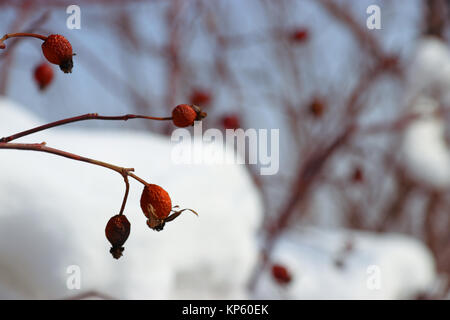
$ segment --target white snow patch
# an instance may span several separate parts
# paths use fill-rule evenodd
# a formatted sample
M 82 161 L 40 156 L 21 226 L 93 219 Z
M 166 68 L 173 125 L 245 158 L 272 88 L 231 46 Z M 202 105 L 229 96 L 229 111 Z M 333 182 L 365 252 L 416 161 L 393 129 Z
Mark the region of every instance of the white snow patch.
M 419 114 L 420 118 L 413 122 L 404 132 L 402 150 L 402 155 L 405 166 L 412 177 L 429 186 L 437 189 L 448 188 L 450 184 L 450 149 L 445 139 L 445 122 L 434 113 L 441 103 L 450 103 L 450 53 L 446 44 L 436 38 L 430 37 L 420 41 L 408 72 L 408 85 L 405 98 L 411 110 Z
M 292 282 L 285 286 L 279 285 L 270 274 L 270 270 L 266 270 L 257 286 L 254 298 L 261 299 L 395 299 L 410 298 L 433 285 L 435 278 L 434 261 L 428 249 L 419 241 L 408 237 L 394 234 L 381 235 L 365 232 L 353 232 L 346 230 L 338 230 L 307 228 L 293 230 L 284 234 L 276 243 L 272 257 L 272 262 L 284 265 L 292 275 Z M 349 239 L 353 247 L 342 259 L 342 267 L 336 267 L 336 261 Z M 379 290 L 371 277 L 376 276 L 376 272 L 371 270 L 369 266 L 376 266 L 380 272 Z

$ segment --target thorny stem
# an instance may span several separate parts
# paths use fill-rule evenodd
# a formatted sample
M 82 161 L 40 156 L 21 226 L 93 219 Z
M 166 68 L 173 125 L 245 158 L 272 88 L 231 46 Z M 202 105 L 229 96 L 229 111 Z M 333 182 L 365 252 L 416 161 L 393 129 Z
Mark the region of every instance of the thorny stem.
M 41 35 L 40 34 L 28 33 L 12 33 L 10 34 L 5 34 L 0 40 L 0 49 L 5 49 L 6 47 L 4 43 L 4 41 L 10 38 L 17 37 L 32 37 L 40 39 L 44 41 L 49 37 Z
M 70 123 L 87 120 L 121 120 L 126 121 L 130 119 L 145 119 L 162 121 L 167 120 L 172 120 L 172 117 L 154 117 L 139 115 L 129 114 L 121 116 L 102 116 L 96 113 L 91 113 L 83 115 L 60 120 L 30 129 L 10 136 L 1 138 L 0 143 L 6 143 L 22 137 L 28 135 L 51 128 Z

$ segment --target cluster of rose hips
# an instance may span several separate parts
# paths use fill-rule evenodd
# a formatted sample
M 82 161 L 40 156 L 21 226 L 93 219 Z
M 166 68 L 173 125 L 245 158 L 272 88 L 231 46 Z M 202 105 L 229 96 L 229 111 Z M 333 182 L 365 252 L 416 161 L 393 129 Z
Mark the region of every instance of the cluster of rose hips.
M 178 217 L 183 211 L 188 210 L 197 214 L 193 209 L 172 210 L 178 206 L 172 207 L 171 199 L 168 193 L 161 187 L 157 185 L 148 183 L 139 178 L 144 185 L 140 201 L 140 205 L 143 212 L 147 219 L 147 225 L 152 229 L 158 231 L 162 231 L 166 223 L 172 221 Z M 14 37 L 33 37 L 43 40 L 42 49 L 44 56 L 50 63 L 59 65 L 60 69 L 65 73 L 71 73 L 73 66 L 73 56 L 72 47 L 69 41 L 64 37 L 60 35 L 51 35 L 47 37 L 42 35 L 27 33 L 17 33 L 13 34 L 7 34 L 0 39 L 0 49 L 6 49 L 5 40 Z M 123 213 L 128 193 L 128 182 L 127 178 L 130 173 L 123 168 L 125 172 L 122 172 L 127 186 L 124 199 L 120 213 L 110 218 L 106 226 L 105 231 L 106 237 L 112 246 L 110 252 L 116 260 L 121 257 L 124 250 L 123 246 L 129 236 L 131 225 L 127 218 Z M 173 109 L 172 113 L 172 117 L 164 118 L 158 118 L 142 116 L 136 116 L 134 117 L 147 118 L 157 120 L 172 120 L 175 126 L 180 127 L 186 127 L 194 125 L 195 121 L 201 120 L 207 115 L 197 105 L 180 104 Z M 43 63 L 36 68 L 34 75 L 41 89 L 44 89 L 51 81 L 53 77 L 53 71 L 48 63 Z M 203 94 L 197 93 L 191 99 L 206 102 L 211 98 Z M 7 140 L 1 142 L 4 144 L 9 141 Z M 90 159 L 92 164 L 95 160 Z
M 147 225 L 152 229 L 158 231 L 162 231 L 166 223 L 172 221 L 180 215 L 183 211 L 188 210 L 197 214 L 193 209 L 186 209 L 175 211 L 173 209 L 171 199 L 168 193 L 161 187 L 155 184 L 146 184 L 141 195 L 140 204 L 142 210 L 147 219 Z M 124 250 L 123 245 L 126 241 L 130 233 L 131 225 L 126 216 L 121 213 L 110 218 L 106 226 L 105 231 L 106 236 L 112 247 L 109 252 L 117 259 L 121 257 Z M 173 109 L 172 114 L 172 120 L 175 126 L 180 127 L 185 127 L 192 126 L 194 122 L 202 119 L 207 116 L 199 107 L 194 105 L 180 104 Z
M 38 34 L 26 33 L 16 33 L 14 34 L 7 34 L 2 38 L 0 40 L 0 49 L 5 49 L 7 45 L 3 44 L 5 40 L 14 37 L 32 37 L 40 39 L 44 41 L 41 46 L 43 54 L 49 63 L 58 65 L 64 73 L 71 73 L 73 66 L 73 61 L 72 57 L 75 55 L 72 51 L 72 47 L 69 41 L 63 35 L 54 34 L 47 37 Z M 50 84 L 54 76 L 52 67 L 47 63 L 43 62 L 36 67 L 34 71 L 34 77 L 40 89 L 43 90 Z
M 158 231 L 162 231 L 166 223 L 172 221 L 180 215 L 185 209 L 177 211 L 173 211 L 171 199 L 168 193 L 160 186 L 153 184 L 147 184 L 143 190 L 140 201 L 140 205 L 143 212 L 147 219 L 147 225 L 152 229 Z M 119 214 L 110 218 L 106 226 L 105 231 L 106 237 L 112 246 L 110 252 L 115 259 L 117 259 L 121 257 L 124 250 L 123 245 L 129 237 L 131 225 L 127 218 L 124 214 Z M 196 214 L 197 214 L 194 210 L 188 209 Z

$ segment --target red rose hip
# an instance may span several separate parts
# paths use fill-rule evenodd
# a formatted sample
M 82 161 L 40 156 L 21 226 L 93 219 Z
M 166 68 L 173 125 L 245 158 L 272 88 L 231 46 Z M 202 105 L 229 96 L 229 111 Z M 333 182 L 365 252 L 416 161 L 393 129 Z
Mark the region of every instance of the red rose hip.
M 34 73 L 34 77 L 41 91 L 42 90 L 43 90 L 52 82 L 54 74 L 52 67 L 47 63 L 43 62 L 35 68 Z
M 238 115 L 234 114 L 230 115 L 227 115 L 222 118 L 222 124 L 225 129 L 235 129 L 233 130 L 240 128 L 240 120 Z
M 47 37 L 47 38 L 42 45 L 42 50 L 44 55 L 49 62 L 55 64 L 59 65 L 61 70 L 65 73 L 70 73 L 73 67 L 73 63 L 72 56 L 73 56 L 72 47 L 70 43 L 66 38 L 61 35 L 54 34 Z
M 279 284 L 284 285 L 285 285 L 291 282 L 292 278 L 285 266 L 278 264 L 276 264 L 272 266 L 272 275 L 273 277 Z
M 173 110 L 172 114 L 173 122 L 177 127 L 187 127 L 193 125 L 193 124 L 197 117 L 197 113 L 196 112 L 190 105 L 185 104 L 181 104 L 177 106 Z
M 141 208 L 144 214 L 148 218 L 147 225 L 151 228 L 160 231 L 164 226 L 164 221 L 169 215 L 172 209 L 172 204 L 171 199 L 168 193 L 161 187 L 157 185 L 153 184 L 149 184 L 144 187 L 141 197 L 140 202 Z

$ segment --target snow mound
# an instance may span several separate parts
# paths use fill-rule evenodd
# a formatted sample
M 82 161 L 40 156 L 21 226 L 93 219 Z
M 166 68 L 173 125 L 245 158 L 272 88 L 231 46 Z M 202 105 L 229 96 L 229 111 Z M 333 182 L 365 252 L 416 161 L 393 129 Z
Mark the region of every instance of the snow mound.
M 171 160 L 172 145 L 169 138 L 149 133 L 135 132 L 122 128 L 115 130 L 76 129 L 74 124 L 63 128 L 56 128 L 22 138 L 16 142 L 46 142 L 50 146 L 121 166 L 136 168 L 136 174 L 149 182 L 163 186 L 171 196 L 173 204 L 195 209 L 200 217 L 185 212 L 174 222 L 169 223 L 161 233 L 148 228 L 139 204 L 142 185 L 132 179 L 129 199 L 125 213 L 131 223 L 131 234 L 125 245 L 124 256 L 115 261 L 109 253 L 110 245 L 106 239 L 104 229 L 109 218 L 118 213 L 124 192 L 123 179 L 117 173 L 91 165 L 43 153 L 0 149 L 0 203 L 0 298 L 44 299 L 69 297 L 92 290 L 119 299 L 210 299 L 247 298 L 246 282 L 255 263 L 257 254 L 256 231 L 261 222 L 261 201 L 243 166 L 231 165 L 176 165 Z M 0 135 L 5 136 L 43 123 L 21 107 L 3 98 L 0 101 Z M 81 290 L 70 290 L 67 283 L 79 268 Z
M 402 157 L 406 168 L 410 176 L 432 188 L 441 189 L 450 187 L 450 149 L 446 142 L 445 131 L 445 124 L 442 118 L 436 115 L 440 103 L 448 104 L 450 100 L 450 53 L 446 44 L 437 38 L 427 37 L 420 41 L 408 72 L 408 84 L 405 98 L 413 112 L 417 113 L 421 116 L 404 131 L 402 147 Z
M 261 299 L 397 299 L 410 298 L 433 285 L 435 278 L 434 261 L 428 249 L 417 240 L 404 236 L 393 234 L 378 235 L 366 232 L 352 232 L 345 230 L 336 230 L 308 228 L 288 232 L 281 236 L 277 242 L 272 255 L 272 261 L 285 266 L 291 272 L 292 280 L 288 285 L 280 285 L 272 278 L 270 271 L 266 270 L 257 286 L 254 298 Z
M 450 150 L 445 140 L 445 124 L 443 120 L 432 115 L 427 115 L 428 112 L 436 110 L 437 104 L 434 100 L 421 98 L 413 107 L 417 110 L 422 110 L 423 115 L 412 123 L 405 131 L 403 135 L 402 154 L 405 160 L 405 164 L 406 168 L 412 177 L 428 186 L 438 189 L 448 188 L 450 185 Z
M 417 96 L 418 94 L 425 95 L 443 95 L 445 98 L 450 85 L 450 54 L 447 45 L 439 39 L 434 37 L 426 37 L 419 41 L 413 58 L 408 69 L 408 82 L 409 88 L 408 92 L 411 97 Z

